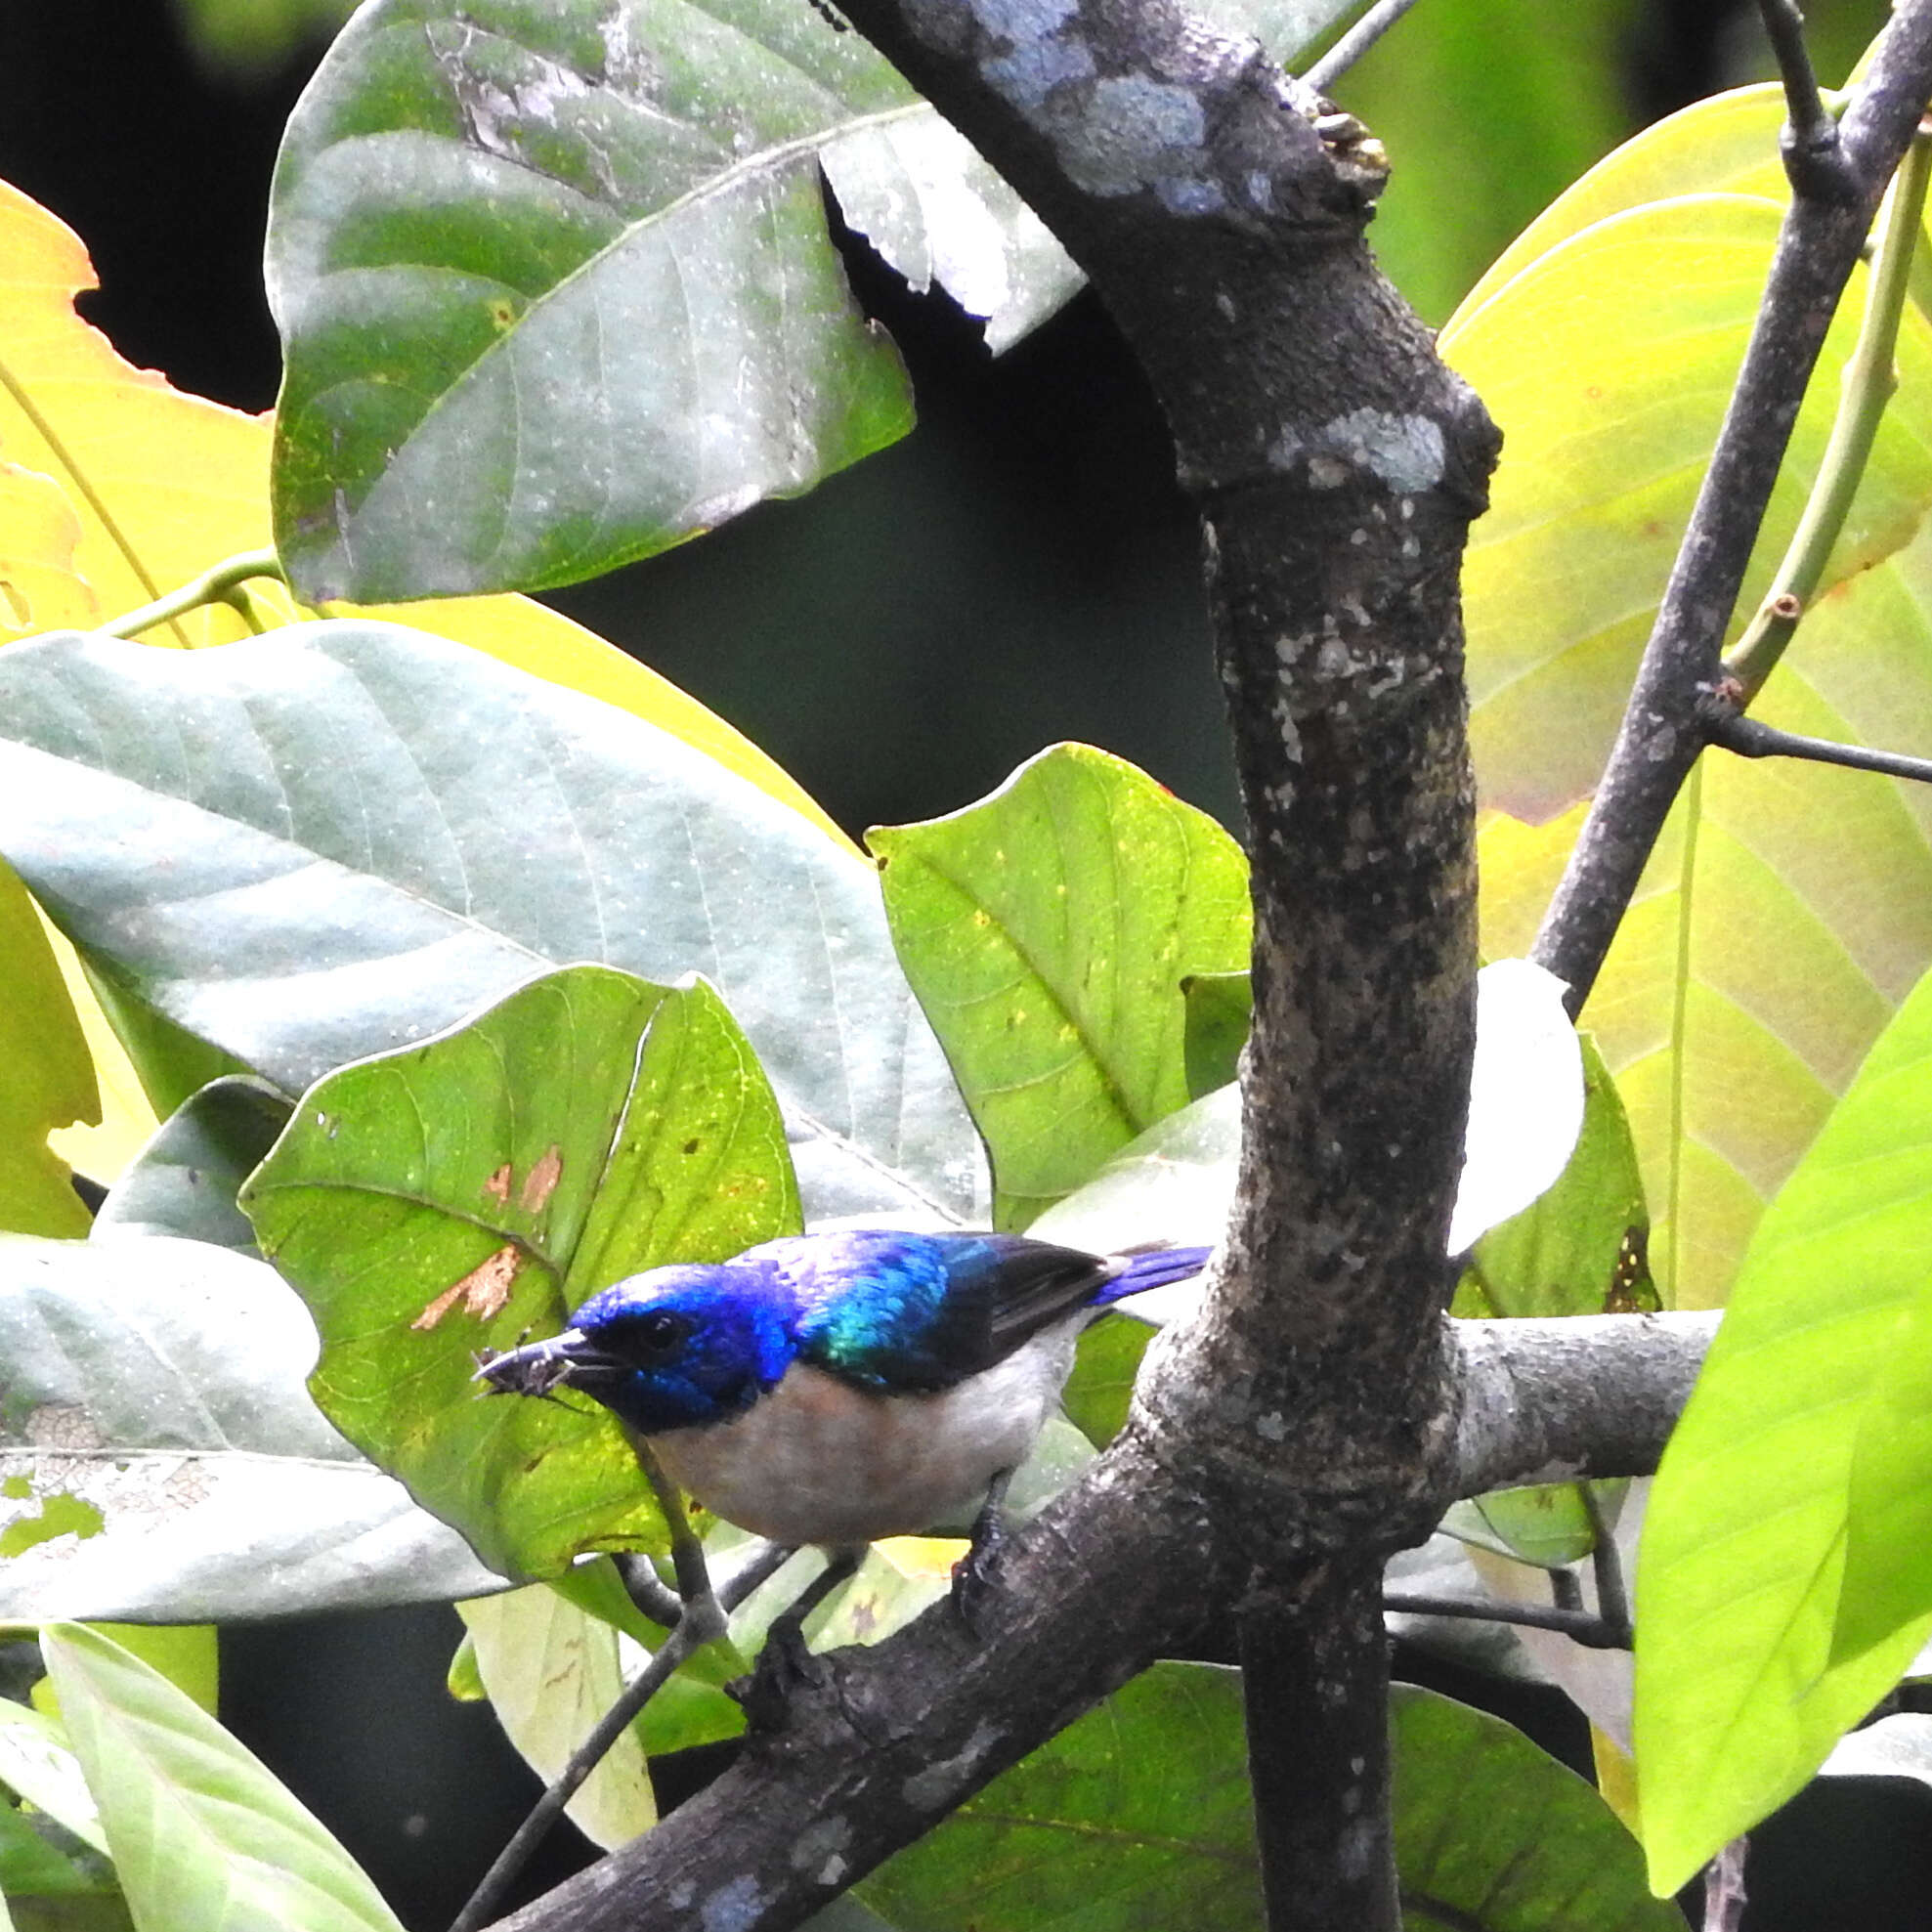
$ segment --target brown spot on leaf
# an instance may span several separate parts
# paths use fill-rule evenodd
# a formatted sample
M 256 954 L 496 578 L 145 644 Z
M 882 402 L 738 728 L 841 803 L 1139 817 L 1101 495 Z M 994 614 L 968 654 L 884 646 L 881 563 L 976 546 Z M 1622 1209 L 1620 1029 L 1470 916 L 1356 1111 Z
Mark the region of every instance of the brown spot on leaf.
M 554 1191 L 563 1172 L 559 1145 L 552 1143 L 532 1169 L 524 1183 L 520 1196 L 520 1205 L 525 1212 L 535 1214 L 542 1209 Z
M 483 1185 L 483 1192 L 500 1204 L 507 1203 L 512 1181 L 512 1167 L 507 1161 L 497 1169 Z
M 433 1330 L 459 1302 L 465 1312 L 484 1320 L 493 1317 L 505 1306 L 520 1263 L 515 1245 L 505 1244 L 429 1303 L 410 1324 L 412 1332 Z

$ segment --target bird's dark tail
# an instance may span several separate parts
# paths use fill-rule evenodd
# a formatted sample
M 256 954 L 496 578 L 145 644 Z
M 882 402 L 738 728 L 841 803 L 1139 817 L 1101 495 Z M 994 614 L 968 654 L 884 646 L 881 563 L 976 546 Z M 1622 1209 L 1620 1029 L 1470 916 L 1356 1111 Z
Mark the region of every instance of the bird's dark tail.
M 1123 1264 L 1120 1270 L 1095 1297 L 1092 1306 L 1104 1307 L 1125 1297 L 1183 1280 L 1198 1273 L 1214 1251 L 1210 1248 L 1174 1246 L 1132 1253 L 1118 1258 Z

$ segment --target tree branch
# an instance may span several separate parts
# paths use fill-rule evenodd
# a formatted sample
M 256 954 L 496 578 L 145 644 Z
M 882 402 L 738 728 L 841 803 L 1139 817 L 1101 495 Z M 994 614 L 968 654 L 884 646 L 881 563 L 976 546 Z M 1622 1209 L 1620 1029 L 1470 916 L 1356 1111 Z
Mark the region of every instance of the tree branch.
M 1531 955 L 1569 985 L 1572 1013 L 1585 1002 L 1668 812 L 1704 741 L 1697 708 L 1718 688 L 1722 640 L 1796 414 L 1830 322 L 1887 183 L 1907 150 L 1932 87 L 1932 0 L 1905 0 L 1880 41 L 1866 81 L 1843 118 L 1837 139 L 1855 193 L 1798 192 L 1782 229 L 1763 303 L 1717 444 L 1645 653 L 1608 769 Z
M 1921 782 L 1932 782 L 1932 759 L 1909 756 L 1788 732 L 1748 717 L 1733 713 L 1712 717 L 1705 726 L 1707 743 L 1747 758 L 1785 756 Z
M 794 1925 L 1150 1661 L 1233 1608 L 1256 1675 L 1248 1690 L 1251 1730 L 1300 1739 L 1305 1786 L 1330 1795 L 1306 1831 L 1275 1815 L 1261 1829 L 1269 1899 L 1288 1901 L 1313 1865 L 1367 1847 L 1361 1897 L 1393 1897 L 1384 1781 L 1346 1818 L 1338 1794 L 1362 1790 L 1362 1741 L 1387 1724 L 1366 1586 L 1391 1552 L 1423 1538 L 1452 1495 L 1554 1473 L 1624 1473 L 1661 1444 L 1665 1423 L 1642 1403 L 1581 1402 L 1610 1450 L 1564 1415 L 1617 1342 L 1660 1333 L 1655 1367 L 1682 1370 L 1697 1352 L 1666 1323 L 1511 1323 L 1498 1343 L 1475 1344 L 1440 1315 L 1453 1284 L 1443 1249 L 1462 1154 L 1474 1015 L 1473 789 L 1466 753 L 1458 568 L 1499 441 L 1486 415 L 1370 261 L 1361 234 L 1383 177 L 1379 149 L 1260 51 L 1161 0 L 1016 9 L 1004 0 L 841 0 L 850 19 L 1002 171 L 1080 261 L 1153 382 L 1174 433 L 1181 481 L 1200 503 L 1217 650 L 1248 822 L 1256 919 L 1254 1028 L 1243 1070 L 1243 1157 L 1229 1227 L 1196 1319 L 1156 1339 L 1122 1438 L 1004 1551 L 974 1639 L 939 1611 L 870 1651 L 837 1653 L 781 1734 L 751 1739 L 735 1768 L 655 1829 L 508 1923 L 643 1932 L 727 1917 L 742 1932 Z M 1300 1729 L 1322 1660 L 1347 1662 L 1345 1705 L 1311 1733 Z
M 1527 1483 L 1643 1475 L 1653 1472 L 1696 1379 L 1720 1317 L 1714 1312 L 1471 1321 L 1451 1323 L 1461 1399 L 1451 1487 L 1456 1498 Z

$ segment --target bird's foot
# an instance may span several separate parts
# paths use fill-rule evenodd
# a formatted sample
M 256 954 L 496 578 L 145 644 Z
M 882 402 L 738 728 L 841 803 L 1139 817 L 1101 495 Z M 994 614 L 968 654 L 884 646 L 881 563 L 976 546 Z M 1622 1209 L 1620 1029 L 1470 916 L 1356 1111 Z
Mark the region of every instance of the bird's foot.
M 984 1613 L 995 1592 L 994 1571 L 1007 1540 L 1003 1505 L 1010 1471 L 998 1477 L 988 1490 L 987 1501 L 974 1522 L 968 1552 L 953 1567 L 951 1597 L 954 1611 L 968 1635 L 976 1639 L 982 1635 Z
M 742 1706 L 751 1733 L 771 1733 L 785 1729 L 793 1697 L 801 1689 L 817 1689 L 826 1681 L 827 1667 L 807 1647 L 798 1618 L 788 1614 L 777 1619 L 771 1626 L 750 1675 L 734 1680 L 724 1688 Z
M 785 1729 L 793 1696 L 801 1689 L 817 1689 L 827 1681 L 830 1667 L 810 1651 L 803 1636 L 803 1622 L 826 1598 L 854 1574 L 864 1551 L 860 1549 L 833 1551 L 825 1568 L 799 1595 L 789 1609 L 772 1621 L 751 1673 L 724 1687 L 740 1704 L 751 1733 L 769 1733 Z

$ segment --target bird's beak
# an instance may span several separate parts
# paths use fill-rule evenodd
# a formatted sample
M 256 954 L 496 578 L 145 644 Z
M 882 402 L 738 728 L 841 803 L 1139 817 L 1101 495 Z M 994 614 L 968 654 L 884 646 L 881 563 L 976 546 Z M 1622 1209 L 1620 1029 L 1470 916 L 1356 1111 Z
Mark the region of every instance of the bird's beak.
M 542 1396 L 563 1384 L 591 1392 L 616 1385 L 628 1374 L 628 1366 L 577 1329 L 567 1329 L 554 1337 L 495 1354 L 480 1362 L 473 1379 L 489 1384 L 489 1393 L 507 1393 Z

